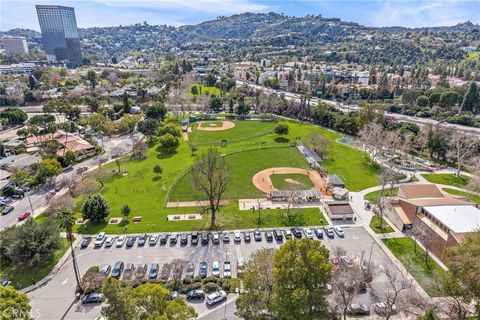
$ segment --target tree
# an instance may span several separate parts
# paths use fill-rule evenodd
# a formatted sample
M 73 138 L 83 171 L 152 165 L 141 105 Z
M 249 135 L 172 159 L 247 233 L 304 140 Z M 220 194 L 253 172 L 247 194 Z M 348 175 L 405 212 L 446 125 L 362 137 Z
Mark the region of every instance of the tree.
M 126 205 L 122 206 L 121 211 L 122 215 L 126 217 L 128 219 L 129 214 L 130 216 L 131 210 L 129 206 L 125 204 Z
M 453 91 L 446 91 L 440 94 L 439 106 L 445 109 L 450 109 L 450 110 L 457 105 L 459 96 L 457 92 Z
M 209 149 L 197 158 L 191 170 L 192 173 L 191 178 L 191 183 L 194 188 L 204 193 L 208 199 L 211 216 L 211 227 L 215 226 L 216 215 L 218 211 L 223 194 L 226 192 L 229 181 L 229 170 L 224 159 L 216 149 Z
M 98 99 L 94 97 L 86 96 L 85 99 L 85 103 L 89 106 L 90 110 L 92 113 L 97 112 L 100 106 L 99 100 Z
M 69 209 L 64 209 L 58 214 L 57 219 L 61 228 L 65 229 L 67 235 L 67 239 L 70 244 L 70 248 L 75 276 L 77 283 L 78 289 L 79 287 L 82 292 L 82 288 L 80 280 L 80 273 L 77 262 L 74 248 L 73 247 L 73 242 L 75 238 L 73 234 L 73 226 L 75 225 L 76 219 L 75 215 L 73 211 Z
M 469 85 L 466 93 L 463 99 L 462 104 L 462 111 L 467 112 L 471 112 L 475 114 L 479 113 L 480 111 L 480 94 L 478 91 L 477 85 L 475 81 L 471 81 Z
M 194 156 L 198 150 L 198 149 L 195 145 L 191 144 L 193 145 L 190 145 L 191 153 L 192 156 Z
M 475 138 L 464 133 L 456 129 L 451 138 L 450 147 L 448 151 L 447 155 L 457 166 L 456 175 L 460 177 L 460 173 L 462 166 L 466 160 L 474 156 L 478 153 L 479 141 Z
M 374 200 L 375 204 L 377 207 L 380 214 L 379 225 L 375 227 L 383 231 L 384 225 L 383 227 L 384 219 L 383 219 L 385 208 L 391 204 L 387 198 L 387 195 L 392 195 L 387 192 L 393 190 L 394 185 L 399 182 L 399 174 L 392 170 L 388 168 L 384 168 L 381 173 L 378 179 L 381 186 L 380 193 L 377 199 Z
M 53 177 L 63 172 L 63 170 L 61 164 L 55 159 L 46 159 L 41 161 L 38 167 L 37 175 L 36 178 L 39 182 L 43 182 L 49 178 Z
M 319 133 L 313 133 L 311 134 L 305 138 L 305 142 L 313 147 L 313 149 L 318 156 L 322 159 L 325 159 L 327 150 L 330 148 L 331 144 L 329 140 Z
M 123 97 L 123 108 L 125 113 L 130 113 L 131 109 L 129 97 L 128 93 L 125 91 L 124 90 Z
M 140 160 L 144 158 L 148 150 L 148 148 L 146 144 L 143 140 L 139 139 L 140 140 L 135 141 L 132 146 L 132 158 L 138 160 Z
M 429 98 L 426 96 L 422 96 L 424 95 L 420 96 L 416 99 L 416 103 L 418 107 L 423 108 L 427 107 L 429 103 Z
M 137 130 L 143 134 L 150 138 L 157 133 L 157 132 L 159 125 L 159 121 L 155 119 L 150 118 L 146 118 L 148 119 L 143 120 L 138 123 Z
M 97 83 L 97 79 L 95 71 L 91 70 L 89 70 L 86 76 L 88 81 L 90 81 L 90 83 L 92 90 L 95 90 Z
M 75 152 L 71 151 L 73 150 L 69 150 L 65 152 L 64 161 L 66 165 L 71 165 L 75 163 L 77 157 L 76 156 Z
M 262 248 L 254 251 L 244 268 L 242 275 L 243 285 L 243 290 L 236 302 L 237 310 L 236 314 L 240 317 L 247 320 L 261 320 L 265 318 L 265 313 L 270 313 L 270 302 L 275 282 L 273 274 L 273 266 L 275 250 L 271 248 Z
M 325 288 L 331 277 L 333 267 L 329 260 L 329 252 L 324 245 L 317 241 L 311 241 L 305 238 L 301 240 L 290 240 L 281 246 L 275 254 L 274 263 L 274 270 L 275 284 L 273 294 L 272 305 L 273 311 L 283 319 L 320 319 L 325 317 L 328 312 L 328 304 L 325 298 Z
M 176 137 L 180 137 L 181 133 L 177 126 L 176 126 L 172 123 L 167 123 L 160 127 L 158 131 L 159 135 L 163 135 L 168 133 Z
M 35 77 L 31 74 L 30 76 L 29 74 L 28 81 L 28 85 L 30 89 L 31 91 L 32 89 L 32 91 L 36 89 L 36 85 L 37 86 Z
M 7 108 L 3 109 L 3 107 L 1 112 L 0 110 L 0 119 L 5 119 L 7 124 L 11 126 L 16 125 L 23 124 L 28 118 L 27 114 L 22 110 L 18 108 Z
M 134 300 L 131 297 L 129 293 L 130 291 L 129 287 L 123 287 L 119 281 L 113 278 L 108 277 L 104 282 L 102 288 L 102 292 L 107 300 L 107 304 L 101 308 L 101 314 L 109 319 L 124 320 L 135 320 L 139 319 L 137 312 L 137 307 Z
M 217 78 L 212 73 L 208 73 L 206 77 L 205 76 L 205 81 L 208 87 L 209 86 L 214 86 L 217 80 Z
M 43 265 L 53 260 L 55 251 L 61 248 L 61 244 L 58 225 L 54 220 L 48 220 L 38 223 L 31 219 L 27 219 L 25 223 L 21 225 L 9 227 L 0 233 L 0 256 L 3 261 L 8 261 L 17 266 L 27 266 L 32 267 L 38 265 Z
M 179 145 L 179 143 L 178 139 L 169 133 L 165 134 L 159 138 L 159 141 L 162 146 L 162 148 L 164 148 L 168 150 L 171 150 L 175 148 Z
M 417 320 L 437 320 L 437 316 L 435 314 L 432 309 L 430 309 L 426 311 L 425 314 L 422 315 L 417 318 Z
M 105 219 L 109 215 L 110 211 L 110 207 L 106 199 L 100 194 L 96 193 L 88 196 L 84 202 L 82 207 L 83 219 L 88 219 L 94 223 L 99 223 Z
M 163 168 L 158 164 L 156 164 L 153 168 L 153 172 L 157 174 L 162 174 L 163 170 Z
M 159 120 L 163 120 L 165 117 L 167 113 L 167 109 L 166 108 L 163 104 L 159 103 L 156 103 L 147 109 L 145 114 L 146 118 L 154 119 Z
M 191 88 L 191 94 L 194 96 L 198 95 L 198 89 L 197 85 L 193 85 Z
M 223 102 L 221 98 L 219 97 L 214 96 L 210 101 L 210 109 L 215 112 L 221 110 L 223 106 Z
M 287 135 L 289 133 L 289 129 L 288 125 L 284 123 L 279 123 L 281 124 L 277 124 L 274 129 L 274 133 L 278 135 Z
M 0 320 L 4 320 L 19 319 L 26 320 L 31 319 L 30 315 L 31 307 L 29 303 L 30 301 L 26 294 L 16 290 L 13 286 L 0 286 Z

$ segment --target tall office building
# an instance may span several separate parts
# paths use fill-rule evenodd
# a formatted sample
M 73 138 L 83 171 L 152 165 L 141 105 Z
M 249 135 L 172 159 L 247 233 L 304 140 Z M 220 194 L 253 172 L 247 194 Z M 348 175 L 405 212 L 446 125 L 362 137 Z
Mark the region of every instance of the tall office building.
M 4 37 L 6 38 L 2 38 L 2 40 L 6 54 L 26 54 L 29 52 L 27 44 L 26 39 L 25 37 Z
M 54 5 L 36 5 L 37 14 L 40 26 L 44 47 L 48 60 L 52 62 L 58 62 L 65 61 L 69 64 L 74 65 L 80 65 L 82 62 L 82 58 L 74 8 Z

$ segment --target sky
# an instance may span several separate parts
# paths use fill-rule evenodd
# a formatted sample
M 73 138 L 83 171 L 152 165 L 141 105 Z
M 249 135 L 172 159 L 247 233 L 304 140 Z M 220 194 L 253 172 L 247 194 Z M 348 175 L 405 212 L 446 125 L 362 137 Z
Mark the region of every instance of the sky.
M 320 15 L 331 18 L 340 18 L 345 21 L 355 22 L 368 26 L 397 26 L 414 27 L 454 25 L 468 20 L 474 23 L 480 23 L 480 0 L 367 0 L 223 0 L 57 0 L 51 0 L 46 2 L 41 0 L 0 0 L 0 30 L 4 31 L 14 28 L 27 28 L 39 30 L 38 20 L 36 15 L 35 4 L 55 4 L 75 7 L 77 26 L 82 27 L 128 25 L 145 21 L 150 24 L 179 26 L 193 24 L 223 16 L 246 12 L 272 12 L 283 13 L 290 16 Z

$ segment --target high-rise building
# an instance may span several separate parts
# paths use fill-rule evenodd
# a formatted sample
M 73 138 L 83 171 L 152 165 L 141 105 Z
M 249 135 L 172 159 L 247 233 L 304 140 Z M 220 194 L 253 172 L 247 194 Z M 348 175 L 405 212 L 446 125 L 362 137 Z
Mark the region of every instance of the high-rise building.
M 18 53 L 23 54 L 27 54 L 28 52 L 28 48 L 27 44 L 26 39 L 25 37 L 4 37 L 6 38 L 2 38 L 3 46 L 4 44 L 4 49 L 6 54 L 16 54 Z
M 80 48 L 80 44 L 74 8 L 70 7 L 53 5 L 36 5 L 37 14 L 42 35 L 44 47 L 48 60 L 52 62 L 59 62 L 64 61 L 72 65 L 81 65 L 82 59 Z

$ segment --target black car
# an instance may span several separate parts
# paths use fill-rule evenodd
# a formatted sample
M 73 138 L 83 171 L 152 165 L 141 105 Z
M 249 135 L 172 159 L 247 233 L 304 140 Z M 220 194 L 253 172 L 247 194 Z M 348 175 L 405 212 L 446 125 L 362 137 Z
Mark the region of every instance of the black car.
M 158 276 L 159 268 L 159 264 L 155 263 L 151 265 L 148 277 L 150 279 L 156 279 Z
M 257 242 L 262 240 L 262 238 L 261 234 L 259 230 L 255 230 L 254 233 L 255 242 L 256 240 Z
M 104 298 L 103 294 L 99 293 L 91 293 L 87 295 L 82 299 L 82 304 L 99 303 L 101 303 L 104 299 Z
M 81 248 L 87 248 L 89 244 L 91 241 L 91 237 L 83 237 L 81 244 Z
M 177 236 L 176 234 L 172 234 L 170 237 L 170 245 L 176 245 L 177 241 Z
M 317 237 L 317 238 L 322 239 L 323 239 L 323 232 L 321 228 L 316 227 L 315 229 L 314 227 L 314 232 Z
M 169 234 L 164 234 L 160 235 L 160 243 L 161 245 L 165 245 L 167 243 L 168 235 Z
M 138 238 L 138 246 L 144 246 L 146 242 L 147 238 L 147 235 L 145 234 L 141 235 Z
M 209 241 L 209 237 L 208 233 L 202 233 L 201 237 L 202 241 L 203 246 L 204 245 L 208 245 Z
M 207 276 L 208 268 L 207 263 L 205 262 L 200 262 L 199 267 L 199 275 L 201 278 L 205 278 Z
M 197 245 L 198 243 L 198 241 L 199 235 L 197 231 L 193 231 L 191 234 L 191 244 L 193 245 Z
M 265 233 L 265 237 L 268 242 L 272 242 L 273 240 L 273 235 L 271 231 L 266 231 Z
M 186 234 L 182 234 L 180 237 L 180 241 L 181 245 L 187 245 L 188 241 L 188 235 Z
M 250 242 L 251 240 L 251 236 L 250 232 L 246 231 L 243 235 L 244 235 L 244 241 L 246 242 Z
M 134 236 L 128 236 L 126 242 L 126 247 L 129 248 L 133 247 L 134 244 L 136 240 L 136 237 Z
M 202 300 L 205 298 L 205 294 L 203 290 L 199 289 L 189 291 L 186 295 L 186 299 L 189 300 Z
M 275 237 L 277 241 L 282 241 L 283 239 L 283 234 L 281 230 L 279 229 L 275 229 L 274 232 Z
M 123 271 L 124 267 L 124 263 L 119 261 L 117 262 L 116 262 L 113 268 L 111 273 L 111 277 L 119 279 Z
M 294 228 L 291 228 L 292 233 L 294 236 L 295 237 L 300 239 L 301 237 L 302 239 L 302 233 L 300 229 L 296 227 L 292 227 Z

